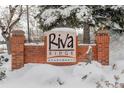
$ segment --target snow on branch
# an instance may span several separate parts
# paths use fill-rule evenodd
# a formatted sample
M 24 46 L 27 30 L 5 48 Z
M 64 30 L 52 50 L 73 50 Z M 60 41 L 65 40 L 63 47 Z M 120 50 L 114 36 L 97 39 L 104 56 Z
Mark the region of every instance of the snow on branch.
M 92 19 L 91 12 L 91 10 L 86 6 L 80 6 L 74 5 L 76 6 L 70 6 L 62 8 L 63 7 L 57 8 L 52 8 L 44 10 L 40 15 L 40 17 L 42 21 L 44 26 L 48 26 L 53 25 L 51 24 L 57 21 L 57 19 L 61 18 L 64 19 L 69 17 L 70 15 L 71 17 L 74 12 L 76 16 L 76 18 L 80 21 L 87 21 L 87 19 Z
M 9 5 L 9 8 L 7 8 L 9 12 L 6 17 L 8 18 L 3 18 L 3 21 L 0 20 L 0 28 L 2 32 L 2 37 L 3 35 L 4 39 L 8 39 L 10 35 L 12 29 L 15 24 L 16 26 L 17 21 L 18 23 L 23 12 L 22 5 L 14 5 L 16 6 Z M 3 15 L 3 17 L 4 17 L 4 16 Z M 6 19 L 7 19 L 7 20 L 6 21 Z M 5 25 L 5 23 L 6 23 L 6 24 Z

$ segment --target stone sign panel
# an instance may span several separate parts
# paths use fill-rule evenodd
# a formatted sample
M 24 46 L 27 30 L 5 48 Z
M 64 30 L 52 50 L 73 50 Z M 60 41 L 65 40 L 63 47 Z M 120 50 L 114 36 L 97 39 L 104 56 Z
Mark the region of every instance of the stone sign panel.
M 55 30 L 47 32 L 47 62 L 76 62 L 76 35 L 75 31 L 60 31 L 62 30 L 58 31 L 53 31 Z

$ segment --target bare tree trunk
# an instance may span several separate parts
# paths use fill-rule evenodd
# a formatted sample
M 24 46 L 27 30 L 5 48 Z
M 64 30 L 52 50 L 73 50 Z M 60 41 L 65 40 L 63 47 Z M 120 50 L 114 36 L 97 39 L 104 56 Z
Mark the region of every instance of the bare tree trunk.
M 84 24 L 84 28 L 83 39 L 83 43 L 86 44 L 90 44 L 90 31 L 89 24 L 85 22 Z

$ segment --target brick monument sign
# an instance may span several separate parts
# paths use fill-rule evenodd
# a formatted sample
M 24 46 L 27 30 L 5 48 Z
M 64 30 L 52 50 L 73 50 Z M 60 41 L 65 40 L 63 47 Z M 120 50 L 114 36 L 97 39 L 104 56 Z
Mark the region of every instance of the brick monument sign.
M 109 35 L 107 30 L 98 30 L 95 36 L 95 43 L 93 44 L 78 44 L 78 41 L 76 33 L 74 29 L 68 29 L 66 28 L 64 32 L 64 29 L 60 28 L 61 29 L 54 29 L 45 33 L 44 41 L 43 44 L 37 44 L 39 45 L 33 44 L 29 44 L 25 43 L 25 39 L 24 32 L 20 30 L 16 30 L 12 32 L 12 35 L 10 39 L 11 44 L 12 62 L 12 70 L 17 69 L 18 69 L 24 66 L 24 64 L 33 63 L 47 64 L 58 65 L 71 65 L 76 64 L 79 62 L 87 62 L 88 58 L 87 52 L 89 48 L 89 46 L 92 47 L 92 60 L 95 60 L 99 62 L 103 65 L 108 65 L 109 63 Z

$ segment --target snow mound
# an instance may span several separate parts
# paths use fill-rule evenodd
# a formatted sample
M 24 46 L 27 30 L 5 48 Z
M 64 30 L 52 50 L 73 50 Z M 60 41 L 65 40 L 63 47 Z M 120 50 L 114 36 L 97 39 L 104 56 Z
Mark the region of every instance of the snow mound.
M 93 82 L 93 83 L 98 80 L 101 80 L 103 78 L 104 74 L 101 64 L 100 64 L 97 62 L 93 61 L 92 64 L 85 65 L 87 64 L 85 63 L 79 64 L 79 66 L 76 66 L 74 70 L 74 74 L 78 75 L 80 78 L 81 78 L 87 75 L 87 76 L 86 80 L 89 82 Z
M 56 66 L 45 64 L 28 64 L 26 65 L 22 68 L 18 70 L 12 71 L 14 72 L 9 72 L 8 75 L 7 79 L 6 79 L 2 82 L 0 82 L 0 87 L 95 87 L 96 85 L 95 83 L 103 78 L 104 74 L 104 73 L 100 64 L 96 62 L 93 61 L 92 64 L 85 65 L 87 64 L 82 62 L 76 65 L 70 66 Z M 86 76 L 88 77 L 85 77 Z

